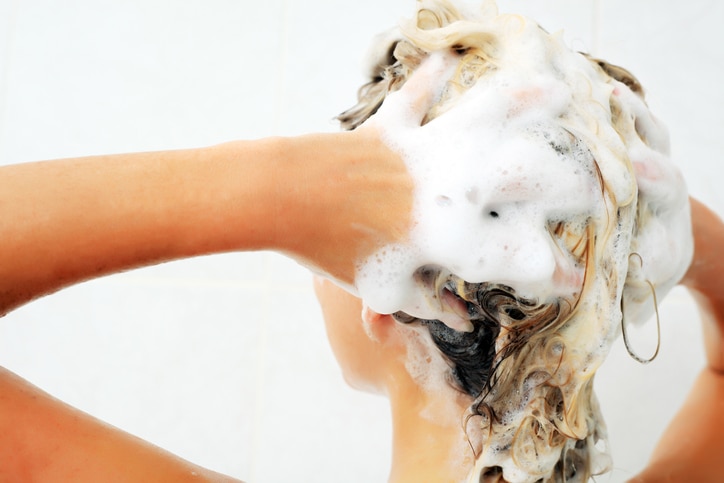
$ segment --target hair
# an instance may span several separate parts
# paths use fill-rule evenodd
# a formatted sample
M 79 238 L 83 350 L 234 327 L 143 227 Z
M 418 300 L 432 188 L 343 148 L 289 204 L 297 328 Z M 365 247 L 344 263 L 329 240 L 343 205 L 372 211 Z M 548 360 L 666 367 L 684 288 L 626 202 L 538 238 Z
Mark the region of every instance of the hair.
M 573 105 L 571 119 L 560 119 L 561 124 L 593 157 L 608 217 L 606 226 L 595 226 L 593 219 L 582 225 L 562 221 L 550 222 L 549 229 L 551 237 L 563 244 L 585 270 L 581 289 L 570 297 L 542 303 L 518 296 L 513 288 L 495 283 L 468 283 L 435 267 L 422 267 L 417 276 L 435 279 L 434 288 L 450 291 L 465 301 L 474 329 L 467 333 L 454 330 L 437 320 L 422 320 L 401 312 L 394 315 L 398 322 L 426 326 L 433 341 L 450 365 L 453 385 L 474 399 L 464 424 L 476 424 L 487 436 L 483 442 L 483 452 L 508 451 L 517 466 L 546 482 L 587 481 L 591 475 L 607 471 L 607 463 L 596 459 L 605 451 L 606 432 L 593 390 L 593 372 L 585 377 L 573 373 L 581 368 L 567 364 L 573 349 L 562 335 L 575 316 L 591 317 L 591 308 L 578 315 L 582 299 L 603 294 L 616 301 L 621 298 L 626 271 L 610 260 L 637 229 L 646 208 L 637 207 L 635 180 L 631 163 L 625 149 L 606 146 L 622 162 L 624 174 L 631 174 L 633 196 L 622 196 L 610 187 L 599 163 L 605 140 L 584 133 L 575 129 L 575 122 L 588 119 L 586 110 L 603 108 L 610 112 L 610 120 L 619 144 L 629 130 L 648 145 L 647 136 L 633 121 L 622 101 L 612 94 L 607 107 L 592 102 Z M 371 72 L 371 80 L 359 89 L 357 105 L 337 116 L 344 129 L 355 129 L 379 109 L 388 94 L 400 88 L 429 53 L 438 50 L 453 50 L 459 55 L 458 67 L 439 100 L 425 116 L 423 123 L 429 122 L 449 110 L 461 95 L 487 73 L 496 70 L 500 40 L 486 24 L 463 14 L 448 0 L 420 0 L 415 18 L 387 39 L 387 43 L 378 47 Z M 627 70 L 581 53 L 581 64 L 587 64 L 591 76 L 611 84 L 622 83 L 643 102 L 644 92 L 638 80 Z M 482 482 L 503 481 L 503 470 L 478 455 L 477 478 Z M 489 446 L 494 436 L 509 432 L 504 438 L 511 444 L 509 448 Z M 505 410 L 512 404 L 527 409 L 517 420 Z M 497 16 L 503 22 L 525 25 L 525 19 L 517 16 Z M 605 281 L 604 286 L 593 284 L 594 272 Z

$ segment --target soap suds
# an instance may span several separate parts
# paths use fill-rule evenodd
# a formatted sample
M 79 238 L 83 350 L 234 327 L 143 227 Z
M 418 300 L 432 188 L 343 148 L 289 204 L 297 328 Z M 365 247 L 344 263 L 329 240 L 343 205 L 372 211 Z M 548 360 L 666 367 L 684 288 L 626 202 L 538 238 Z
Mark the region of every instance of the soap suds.
M 684 274 L 693 252 L 686 190 L 681 176 L 668 157 L 668 133 L 649 111 L 641 96 L 624 83 L 626 72 L 567 49 L 558 36 L 548 34 L 535 23 L 519 16 L 498 15 L 487 1 L 480 14 L 459 13 L 449 1 L 418 1 L 418 16 L 384 40 L 395 45 L 391 65 L 376 63 L 379 81 L 366 87 L 360 104 L 340 117 L 347 126 L 356 127 L 387 95 L 391 101 L 396 91 L 415 70 L 436 68 L 442 78 L 430 79 L 430 90 L 438 94 L 439 102 L 430 110 L 421 129 L 388 129 L 383 133 L 388 144 L 402 155 L 415 184 L 414 226 L 406 242 L 384 248 L 359 264 L 354 287 L 369 307 L 380 313 L 405 313 L 410 319 L 404 329 L 420 330 L 415 321 L 438 320 L 458 331 L 472 332 L 480 322 L 463 314 L 476 303 L 461 288 L 502 291 L 488 309 L 499 326 L 492 379 L 480 392 L 471 411 L 481 428 L 483 451 L 470 478 L 499 469 L 509 483 L 545 480 L 582 481 L 609 468 L 605 428 L 593 390 L 593 377 L 618 334 L 624 297 L 627 320 L 644 320 L 650 315 L 649 282 L 655 286 L 659 300 Z M 424 386 L 441 381 L 431 373 L 445 370 L 440 365 L 413 359 L 407 369 Z

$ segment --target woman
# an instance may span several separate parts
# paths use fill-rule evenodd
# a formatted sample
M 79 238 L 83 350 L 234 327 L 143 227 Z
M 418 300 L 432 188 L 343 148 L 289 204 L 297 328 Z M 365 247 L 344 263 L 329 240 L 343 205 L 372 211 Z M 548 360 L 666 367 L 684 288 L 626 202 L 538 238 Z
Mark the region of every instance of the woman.
M 385 244 L 399 240 L 408 228 L 410 204 L 410 183 L 396 156 L 392 156 L 391 172 L 385 172 L 385 164 L 360 167 L 358 157 L 346 158 L 344 147 L 306 137 L 286 145 L 280 154 L 280 141 L 233 145 L 192 152 L 135 156 L 103 162 L 105 172 L 98 173 L 97 160 L 75 160 L 59 164 L 10 168 L 6 172 L 14 187 L 2 201 L 10 213 L 45 212 L 51 224 L 24 227 L 27 216 L 16 216 L 6 229 L 16 243 L 3 248 L 7 267 L 4 273 L 5 310 L 60 287 L 91 276 L 158 261 L 216 251 L 271 248 L 283 251 L 328 273 L 344 283 L 352 281 L 355 263 Z M 108 480 L 109 473 L 120 479 L 160 481 L 218 477 L 144 445 L 58 405 L 11 376 L 5 375 L 3 434 L 9 434 L 3 459 L 14 462 L 7 468 L 9 480 L 35 476 L 48 480 Z M 419 339 L 411 338 L 401 324 L 368 311 L 366 318 L 370 339 L 355 337 L 353 345 L 370 348 L 365 361 L 355 363 L 368 373 L 358 381 L 388 393 L 392 399 L 396 430 L 406 437 L 397 439 L 393 480 L 446 481 L 468 473 L 480 448 L 471 447 L 471 430 L 460 430 L 460 417 L 473 401 L 472 397 L 450 389 L 442 398 L 425 390 L 411 375 L 407 361 L 401 359 Z M 309 157 L 309 148 L 325 147 L 307 178 L 315 184 L 332 169 L 331 158 L 341 159 L 339 183 L 310 186 L 313 193 L 327 192 L 330 196 L 311 201 L 294 189 L 284 193 L 276 193 L 266 174 L 246 163 L 236 164 L 237 156 L 285 162 L 273 172 L 288 172 L 290 182 L 298 179 L 296 156 Z M 344 194 L 361 192 L 353 185 L 362 179 L 380 187 L 370 196 L 340 204 Z M 375 141 L 375 134 L 362 130 L 359 135 L 336 139 L 351 142 L 347 147 L 358 148 L 366 132 L 380 149 L 383 158 L 389 158 L 389 151 Z M 384 214 L 357 212 L 372 200 L 393 204 Z M 440 449 L 460 459 L 451 468 L 439 464 Z M 63 196 L 36 187 L 56 182 L 61 175 Z M 78 225 L 74 215 L 87 209 L 93 205 L 89 222 Z M 227 232 L 232 223 L 257 228 L 243 233 Z M 325 223 L 324 211 L 335 207 L 334 223 Z M 97 191 L 98 177 L 117 181 Z M 446 383 L 446 365 L 431 374 Z M 430 441 L 435 443 L 411 450 L 410 441 Z M 325 311 L 335 320 L 335 303 L 325 304 Z M 376 368 L 367 362 L 375 356 L 386 365 Z M 422 118 L 429 108 L 424 101 L 416 110 Z M 368 229 L 359 230 L 343 220 L 359 222 Z M 351 299 L 344 312 L 360 309 Z M 362 176 L 348 176 L 349 170 L 360 168 Z M 200 169 L 196 161 L 200 158 L 209 162 Z M 68 260 L 67 252 L 85 255 Z M 423 412 L 408 410 L 411 401 Z M 35 422 L 31 425 L 16 424 L 25 419 Z M 342 326 L 360 328 L 359 322 Z M 417 477 L 429 465 L 433 469 Z
M 421 2 L 416 18 L 379 48 L 371 82 L 362 88 L 359 105 L 340 116 L 344 125 L 353 129 L 420 65 L 439 53 L 458 57 L 441 98 L 423 118 L 432 125 L 452 106 L 480 114 L 473 125 L 452 125 L 446 139 L 435 139 L 409 154 L 412 172 L 433 172 L 435 189 L 418 188 L 416 217 L 425 247 L 411 243 L 397 253 L 425 253 L 400 271 L 424 266 L 413 274 L 428 297 L 389 317 L 364 307 L 362 327 L 351 328 L 361 307 L 320 280 L 318 290 L 332 342 L 350 383 L 389 395 L 395 432 L 392 481 L 583 481 L 610 468 L 605 445 L 606 433 L 592 389 L 593 376 L 616 335 L 623 315 L 627 323 L 646 318 L 646 299 L 657 300 L 682 277 L 690 259 L 689 209 L 680 175 L 667 159 L 668 143 L 665 131 L 648 111 L 637 79 L 621 68 L 571 52 L 537 26 L 519 17 L 484 12 L 480 17 L 463 14 L 446 1 Z M 590 173 L 593 183 L 558 172 L 562 158 L 580 163 L 566 166 L 565 170 Z M 547 156 L 545 142 L 530 152 L 524 147 L 541 134 L 559 156 Z M 432 223 L 437 205 L 458 224 Z M 467 218 L 450 208 L 467 204 L 465 199 L 476 207 Z M 436 251 L 436 234 L 428 226 L 443 232 L 443 250 Z M 535 241 L 535 258 L 519 256 Z M 469 254 L 486 258 L 474 271 Z M 577 203 L 572 203 L 565 190 L 573 186 Z M 535 163 L 521 164 L 521 153 L 534 159 Z M 553 172 L 559 184 L 545 184 Z M 387 277 L 384 264 L 379 264 L 380 278 Z M 479 216 L 495 219 L 496 226 L 481 220 Z M 509 171 L 528 175 L 505 177 Z M 365 296 L 372 309 L 377 301 Z M 639 189 L 630 189 L 634 178 Z M 469 242 L 480 234 L 480 243 Z

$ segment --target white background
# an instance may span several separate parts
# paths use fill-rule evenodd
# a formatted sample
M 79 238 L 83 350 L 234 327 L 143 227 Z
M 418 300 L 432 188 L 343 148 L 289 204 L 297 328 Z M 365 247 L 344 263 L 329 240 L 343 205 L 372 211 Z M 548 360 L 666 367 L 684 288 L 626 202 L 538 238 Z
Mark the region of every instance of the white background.
M 307 271 L 274 253 L 222 255 L 167 264 L 85 283 L 26 306 L 0 320 L 0 362 L 63 400 L 193 461 L 251 482 L 366 482 L 386 480 L 390 457 L 390 426 L 386 400 L 346 388 L 328 347 Z M 329 0 L 0 0 L 0 163 L 118 152 L 194 147 L 235 139 L 337 130 L 331 117 L 354 104 L 356 88 L 362 83 L 361 61 L 372 36 L 413 12 L 414 0 L 333 1 Z M 647 88 L 650 107 L 670 125 L 674 158 L 682 168 L 693 194 L 724 214 L 724 191 L 719 186 L 722 177 L 724 82 L 724 3 L 713 0 L 666 1 L 658 0 L 500 0 L 501 10 L 532 15 L 549 31 L 563 29 L 570 45 L 631 69 Z M 616 344 L 596 383 L 609 426 L 616 470 L 597 481 L 622 481 L 642 467 L 665 423 L 679 405 L 703 361 L 697 314 L 686 292 L 677 288 L 662 305 L 663 351 L 657 362 L 643 368 L 628 358 L 621 342 Z M 656 334 L 650 322 L 636 340 L 638 351 L 647 354 Z

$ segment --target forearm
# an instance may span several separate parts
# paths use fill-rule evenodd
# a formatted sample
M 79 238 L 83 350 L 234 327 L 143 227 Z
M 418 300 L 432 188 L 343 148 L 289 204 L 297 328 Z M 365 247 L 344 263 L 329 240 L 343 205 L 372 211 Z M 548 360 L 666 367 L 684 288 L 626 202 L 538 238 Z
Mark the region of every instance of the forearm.
M 717 294 L 706 293 L 692 289 L 691 293 L 697 303 L 701 319 L 703 336 L 703 340 L 708 367 L 713 371 L 720 373 L 724 376 L 724 303 Z
M 146 481 L 205 482 L 231 483 L 237 480 L 206 470 L 102 422 L 53 398 L 5 369 L 0 368 L 0 474 L 0 481 L 87 482 L 142 482 Z
M 695 237 L 695 250 L 694 259 L 682 283 L 690 290 L 698 305 L 702 321 L 704 333 L 704 341 L 708 365 L 714 370 L 724 374 L 724 260 L 721 256 L 720 251 L 721 244 L 724 239 L 724 225 L 718 216 L 697 200 L 691 199 L 693 229 Z
M 260 224 L 267 218 L 265 211 L 269 206 L 255 201 L 272 181 L 271 176 L 253 165 L 254 157 L 275 158 L 266 152 L 274 149 L 261 145 L 241 143 L 202 149 L 81 158 L 7 166 L 0 171 L 0 231 L 3 235 L 0 247 L 0 292 L 3 312 L 45 293 L 79 281 L 118 271 L 182 257 L 239 248 L 254 248 L 269 245 L 268 234 Z M 229 230 L 231 224 L 242 224 L 249 228 L 245 231 Z M 244 210 L 234 208 L 243 204 Z
M 687 399 L 666 430 L 654 451 L 647 468 L 639 475 L 631 480 L 631 483 L 697 481 L 695 482 L 720 482 L 723 468 L 724 440 L 721 435 L 724 431 L 724 375 L 706 367 L 697 378 Z
M 686 401 L 665 431 L 654 452 L 647 468 L 631 481 L 636 483 L 676 481 L 692 481 L 709 482 L 720 481 L 724 462 L 720 459 L 724 451 L 724 375 L 724 276 L 724 261 L 720 255 L 720 248 L 724 235 L 724 225 L 716 214 L 695 199 L 691 199 L 692 217 L 695 246 L 694 260 L 682 282 L 690 290 L 698 305 L 703 325 L 707 364 L 695 382 Z
M 352 282 L 356 262 L 382 245 L 406 235 L 412 200 L 412 183 L 402 161 L 380 141 L 375 130 L 361 130 L 353 132 L 236 142 L 200 149 L 93 157 L 14 165 L 0 168 L 0 315 L 37 297 L 87 279 L 150 264 L 192 256 L 236 250 L 272 249 L 285 253 L 345 282 Z

